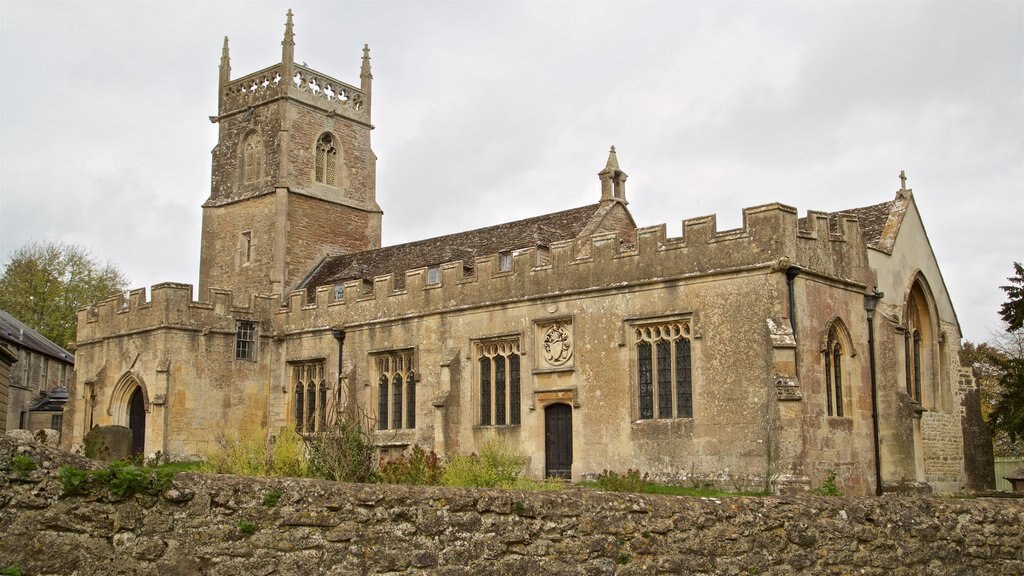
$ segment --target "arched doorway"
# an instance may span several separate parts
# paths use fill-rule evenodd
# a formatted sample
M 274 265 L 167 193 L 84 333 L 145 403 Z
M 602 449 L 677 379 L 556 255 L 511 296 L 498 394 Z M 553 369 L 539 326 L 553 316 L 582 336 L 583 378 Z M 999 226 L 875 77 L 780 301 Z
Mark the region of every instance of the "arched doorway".
M 557 403 L 546 406 L 545 413 L 545 475 L 549 478 L 558 478 L 571 479 L 571 468 L 573 457 L 572 424 L 572 408 L 569 404 Z
M 144 454 L 145 444 L 146 415 L 145 408 L 145 400 L 141 387 L 136 387 L 130 397 L 128 404 L 128 417 L 129 427 L 132 431 L 132 455 Z

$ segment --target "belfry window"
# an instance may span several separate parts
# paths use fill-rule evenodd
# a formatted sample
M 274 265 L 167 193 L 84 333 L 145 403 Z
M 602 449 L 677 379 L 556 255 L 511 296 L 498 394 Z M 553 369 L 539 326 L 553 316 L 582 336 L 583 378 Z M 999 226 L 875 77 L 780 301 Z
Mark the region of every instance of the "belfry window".
M 337 149 L 332 136 L 329 134 L 323 134 L 317 142 L 316 148 L 315 167 L 315 182 L 333 186 L 336 182 Z
M 238 321 L 236 324 L 236 341 L 235 358 L 241 360 L 254 360 L 256 349 L 256 323 L 249 321 Z
M 638 418 L 642 420 L 658 418 L 693 418 L 692 358 L 690 325 L 686 320 L 661 324 L 639 326 L 633 329 L 637 366 Z
M 834 325 L 829 332 L 823 355 L 825 378 L 827 412 L 828 416 L 844 417 L 843 367 L 843 347 L 838 336 L 836 328 Z
M 477 343 L 477 352 L 479 385 L 480 425 L 487 426 L 519 425 L 521 421 L 520 349 L 518 337 Z
M 328 408 L 327 403 L 328 397 L 327 384 L 324 377 L 324 360 L 305 362 L 292 364 L 292 373 L 294 404 L 294 419 L 296 432 L 311 434 L 324 430 L 326 426 Z
M 243 155 L 242 170 L 243 176 L 242 181 L 246 183 L 254 182 L 262 177 L 262 170 L 263 148 L 262 142 L 258 135 L 254 133 L 247 136 L 243 148 Z
M 416 428 L 416 376 L 413 366 L 413 350 L 405 350 L 377 355 L 375 361 L 377 376 L 377 426 L 379 430 L 410 428 Z

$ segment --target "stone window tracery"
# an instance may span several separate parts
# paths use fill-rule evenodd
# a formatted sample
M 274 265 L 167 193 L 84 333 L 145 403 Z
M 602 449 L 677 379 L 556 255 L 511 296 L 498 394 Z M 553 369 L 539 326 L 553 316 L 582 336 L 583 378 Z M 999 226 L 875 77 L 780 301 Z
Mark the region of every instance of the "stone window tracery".
M 476 346 L 479 379 L 480 425 L 489 426 L 519 425 L 521 421 L 520 345 L 517 337 L 479 342 Z
M 826 346 L 823 352 L 826 392 L 827 416 L 844 417 L 843 367 L 843 347 L 835 326 L 830 329 L 827 339 Z
M 257 134 L 253 133 L 247 136 L 243 145 L 242 182 L 247 183 L 254 182 L 262 177 L 262 161 L 264 154 L 262 141 Z
M 337 150 L 333 137 L 329 134 L 323 134 L 319 139 L 316 146 L 315 167 L 315 182 L 325 184 L 331 186 L 336 186 L 336 180 Z
M 294 419 L 296 431 L 301 434 L 310 434 L 323 431 L 326 425 L 328 408 L 327 403 L 328 396 L 327 385 L 324 376 L 324 360 L 318 360 L 292 364 L 292 374 L 294 405 Z
M 416 428 L 416 376 L 413 366 L 413 350 L 405 350 L 376 355 L 375 360 L 377 379 L 377 426 L 379 430 L 410 428 Z
M 634 327 L 633 331 L 637 365 L 636 375 L 637 381 L 638 419 L 643 419 L 693 418 L 693 401 L 691 327 L 688 321 L 675 321 Z

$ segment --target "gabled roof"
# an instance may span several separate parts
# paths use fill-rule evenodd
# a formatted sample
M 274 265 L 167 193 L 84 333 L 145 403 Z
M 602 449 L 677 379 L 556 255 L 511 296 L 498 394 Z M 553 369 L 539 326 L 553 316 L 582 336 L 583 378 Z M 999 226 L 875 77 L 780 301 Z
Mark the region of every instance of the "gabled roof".
M 310 290 L 355 279 L 371 279 L 378 276 L 395 274 L 396 285 L 404 284 L 404 271 L 460 260 L 471 268 L 474 257 L 531 247 L 577 238 L 598 211 L 599 203 L 587 206 L 497 225 L 394 246 L 325 258 L 297 288 Z
M 859 221 L 862 236 L 867 246 L 890 254 L 908 205 L 908 194 L 901 190 L 893 200 L 863 207 L 854 208 L 828 213 L 830 228 L 835 233 L 838 229 L 838 216 L 843 215 L 850 215 L 856 217 Z M 804 229 L 806 225 L 806 218 L 800 218 L 799 223 L 800 228 Z
M 70 353 L 15 318 L 7 312 L 0 310 L 0 341 L 10 342 L 16 348 L 26 348 L 38 353 L 51 357 L 60 361 L 73 364 L 74 356 Z
M 878 248 L 882 238 L 885 227 L 893 208 L 895 201 L 889 201 L 864 207 L 843 210 L 839 213 L 849 214 L 857 217 L 860 223 L 861 233 L 867 245 L 874 248 Z

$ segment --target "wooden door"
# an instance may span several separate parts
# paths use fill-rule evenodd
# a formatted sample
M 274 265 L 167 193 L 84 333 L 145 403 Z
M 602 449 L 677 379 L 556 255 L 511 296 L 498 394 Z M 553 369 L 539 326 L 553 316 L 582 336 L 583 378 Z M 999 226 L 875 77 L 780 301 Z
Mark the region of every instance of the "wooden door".
M 572 443 L 572 407 L 567 404 L 558 403 L 549 405 L 545 410 L 545 477 L 571 479 L 571 468 L 573 456 Z

